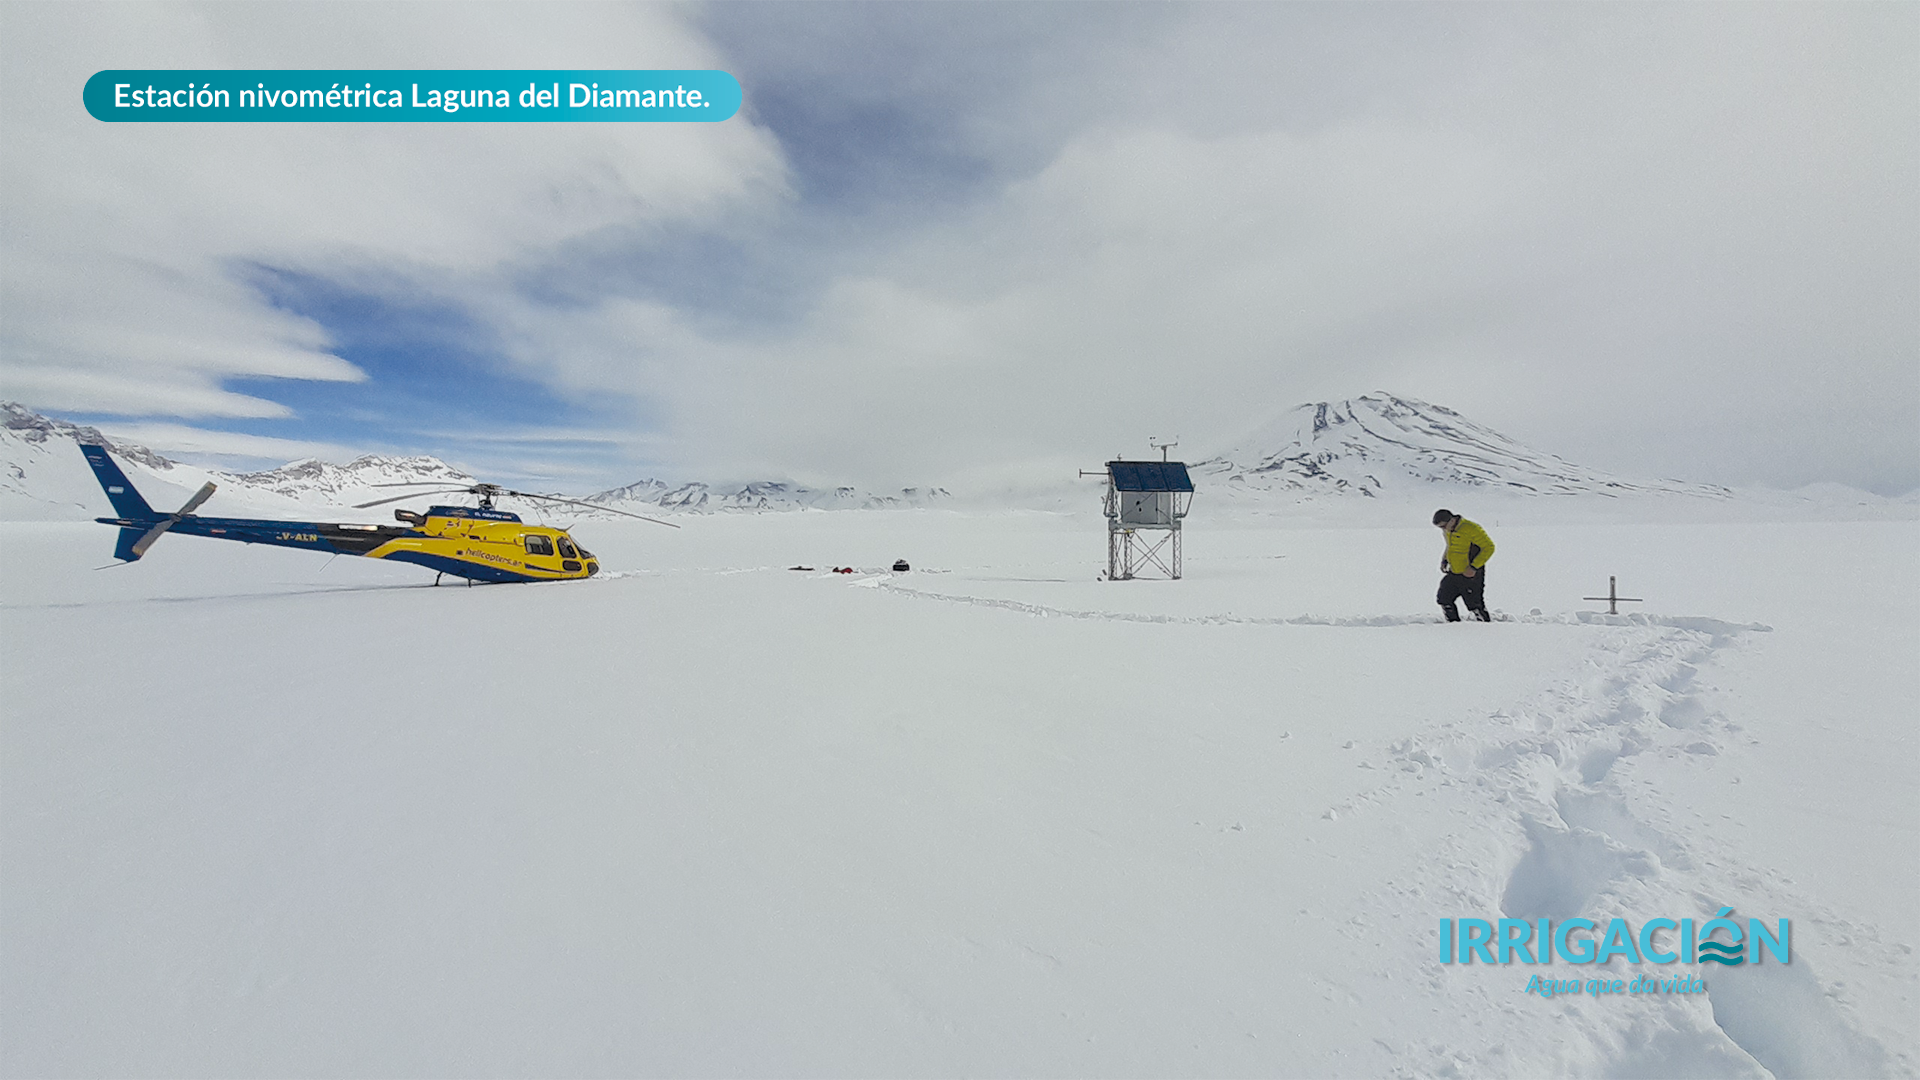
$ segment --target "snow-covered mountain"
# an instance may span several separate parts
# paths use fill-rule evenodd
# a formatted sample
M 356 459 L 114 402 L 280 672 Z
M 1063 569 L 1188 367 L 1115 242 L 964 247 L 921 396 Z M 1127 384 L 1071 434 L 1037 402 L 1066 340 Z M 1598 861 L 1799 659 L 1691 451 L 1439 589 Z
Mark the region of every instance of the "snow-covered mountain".
M 621 510 L 681 510 L 688 511 L 833 509 L 895 509 L 937 505 L 951 498 L 947 491 L 940 488 L 907 488 L 893 494 L 874 494 L 847 486 L 820 490 L 786 482 L 763 481 L 729 485 L 712 485 L 698 481 L 674 485 L 655 479 L 648 479 L 586 497 L 586 501 Z
M 1378 391 L 1350 400 L 1301 404 L 1191 468 L 1199 478 L 1241 489 L 1306 495 L 1337 494 L 1369 497 L 1416 492 L 1442 486 L 1521 495 L 1595 495 L 1612 497 L 1651 493 L 1723 498 L 1732 494 L 1728 489 L 1669 480 L 1630 480 L 1578 465 L 1521 444 L 1446 407 Z
M 230 475 L 233 482 L 306 502 L 341 504 L 367 500 L 368 490 L 384 485 L 445 483 L 450 486 L 475 484 L 475 478 L 433 457 L 425 456 L 398 457 L 367 455 L 341 465 L 310 458 L 296 461 L 269 471 Z
M 111 440 L 96 429 L 42 416 L 11 402 L 0 403 L 0 516 L 9 520 L 80 519 L 112 512 L 84 459 L 74 447 L 78 442 L 105 444 L 121 459 L 132 480 L 159 505 L 176 496 L 183 502 L 187 492 L 206 481 L 205 471 L 179 465 L 141 446 Z
M 95 428 L 40 415 L 14 402 L 0 402 L 0 430 L 4 431 L 10 451 L 15 445 L 43 448 L 52 440 L 55 447 L 64 447 L 62 440 L 103 445 L 118 455 L 155 469 L 169 470 L 176 464 L 142 446 L 112 440 Z M 8 462 L 13 463 L 13 455 L 9 453 Z

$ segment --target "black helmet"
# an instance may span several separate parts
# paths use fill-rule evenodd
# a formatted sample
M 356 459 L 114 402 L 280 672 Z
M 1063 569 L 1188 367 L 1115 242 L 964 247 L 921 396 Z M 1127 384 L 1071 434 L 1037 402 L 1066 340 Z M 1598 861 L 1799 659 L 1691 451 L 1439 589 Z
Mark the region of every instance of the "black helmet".
M 1455 516 L 1451 511 L 1443 508 L 1435 511 L 1432 520 L 1433 525 L 1442 525 L 1453 519 Z

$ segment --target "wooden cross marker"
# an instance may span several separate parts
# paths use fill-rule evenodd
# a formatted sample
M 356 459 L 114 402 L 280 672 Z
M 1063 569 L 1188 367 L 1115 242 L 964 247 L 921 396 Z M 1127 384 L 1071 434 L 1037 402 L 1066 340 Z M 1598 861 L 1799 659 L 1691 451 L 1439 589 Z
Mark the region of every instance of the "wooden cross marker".
M 1608 614 L 1617 615 L 1617 602 L 1644 602 L 1639 598 L 1621 597 L 1617 596 L 1617 579 L 1613 576 L 1609 576 L 1609 595 L 1605 597 L 1583 597 L 1583 600 L 1595 601 L 1606 600 L 1609 604 Z

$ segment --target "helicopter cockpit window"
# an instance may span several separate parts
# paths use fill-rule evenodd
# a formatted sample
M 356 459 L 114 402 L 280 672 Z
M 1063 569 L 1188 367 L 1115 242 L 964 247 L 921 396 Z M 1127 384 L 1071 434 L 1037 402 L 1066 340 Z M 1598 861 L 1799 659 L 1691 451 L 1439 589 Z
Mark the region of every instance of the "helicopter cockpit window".
M 523 537 L 524 543 L 528 554 L 550 556 L 554 554 L 553 547 L 548 537 L 530 534 Z
M 563 536 L 557 539 L 558 547 L 563 558 L 574 559 L 580 557 L 577 550 L 567 537 Z

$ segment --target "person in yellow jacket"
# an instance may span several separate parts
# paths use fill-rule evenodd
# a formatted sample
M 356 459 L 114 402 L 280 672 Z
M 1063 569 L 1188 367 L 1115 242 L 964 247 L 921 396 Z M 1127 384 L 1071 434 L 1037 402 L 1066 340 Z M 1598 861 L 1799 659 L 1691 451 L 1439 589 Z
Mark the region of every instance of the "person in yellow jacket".
M 1460 621 L 1461 617 L 1455 606 L 1455 601 L 1463 599 L 1469 612 L 1480 621 L 1491 622 L 1491 617 L 1485 606 L 1485 565 L 1494 553 L 1494 544 L 1481 526 L 1446 509 L 1439 509 L 1433 515 L 1433 523 L 1446 534 L 1446 550 L 1440 566 L 1444 576 L 1436 597 L 1448 621 Z

